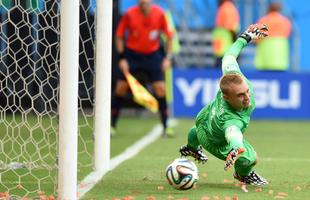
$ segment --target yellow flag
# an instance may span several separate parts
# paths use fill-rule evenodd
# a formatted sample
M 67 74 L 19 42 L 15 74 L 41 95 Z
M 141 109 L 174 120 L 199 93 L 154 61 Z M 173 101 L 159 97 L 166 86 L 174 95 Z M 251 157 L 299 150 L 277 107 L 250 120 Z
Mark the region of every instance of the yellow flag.
M 135 102 L 145 107 L 154 113 L 158 112 L 158 101 L 149 93 L 147 89 L 145 89 L 130 73 L 126 73 L 125 76 L 127 80 L 129 86 L 133 95 L 134 99 Z

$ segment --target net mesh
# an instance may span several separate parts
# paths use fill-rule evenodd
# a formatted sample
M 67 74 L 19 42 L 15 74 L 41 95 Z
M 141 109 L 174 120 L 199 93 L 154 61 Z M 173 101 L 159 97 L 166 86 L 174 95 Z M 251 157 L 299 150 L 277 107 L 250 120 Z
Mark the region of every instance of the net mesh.
M 0 51 L 1 55 L 0 70 L 0 81 L 1 85 L 0 98 L 0 197 L 29 197 L 33 198 L 56 195 L 57 181 L 58 122 L 59 64 L 60 18 L 60 0 L 14 0 L 2 0 L 0 7 L 1 24 L 0 39 Z M 92 137 L 93 128 L 94 84 L 93 86 L 94 72 L 94 9 L 90 2 L 80 0 L 80 44 L 79 57 L 79 123 L 78 176 L 80 180 L 92 170 L 93 135 Z

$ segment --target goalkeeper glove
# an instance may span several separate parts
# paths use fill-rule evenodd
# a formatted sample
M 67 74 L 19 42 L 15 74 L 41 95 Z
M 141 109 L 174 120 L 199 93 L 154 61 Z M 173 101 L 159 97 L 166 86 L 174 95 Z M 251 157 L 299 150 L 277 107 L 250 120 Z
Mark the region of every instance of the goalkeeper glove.
M 225 172 L 226 171 L 231 168 L 234 164 L 235 162 L 238 158 L 241 153 L 245 152 L 245 149 L 243 148 L 239 148 L 237 149 L 233 149 L 229 152 L 227 157 L 226 160 L 224 167 Z
M 246 31 L 242 33 L 239 37 L 244 38 L 248 43 L 252 40 L 261 39 L 268 36 L 268 29 L 267 25 L 263 24 L 261 25 L 257 24 L 253 24 L 249 26 Z

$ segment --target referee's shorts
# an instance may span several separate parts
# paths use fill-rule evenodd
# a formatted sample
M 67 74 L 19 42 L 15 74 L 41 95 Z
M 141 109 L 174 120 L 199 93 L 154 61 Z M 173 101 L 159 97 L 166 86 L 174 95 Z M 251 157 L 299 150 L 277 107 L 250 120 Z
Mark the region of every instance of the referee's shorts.
M 164 52 L 160 49 L 152 53 L 148 54 L 144 54 L 136 52 L 127 48 L 126 48 L 124 53 L 129 65 L 129 69 L 130 73 L 134 76 L 137 74 L 141 74 L 141 73 L 145 74 L 146 78 L 151 82 L 164 80 L 164 75 L 162 69 L 162 63 L 164 56 Z M 125 80 L 125 76 L 119 70 L 118 77 L 118 79 L 123 80 Z

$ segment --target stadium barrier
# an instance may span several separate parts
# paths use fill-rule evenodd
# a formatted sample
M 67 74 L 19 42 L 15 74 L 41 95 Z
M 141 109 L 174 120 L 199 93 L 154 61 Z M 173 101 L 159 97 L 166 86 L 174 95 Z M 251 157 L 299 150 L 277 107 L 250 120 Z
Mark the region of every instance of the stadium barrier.
M 310 91 L 307 87 L 310 83 L 310 73 L 275 72 L 267 71 L 243 71 L 244 75 L 252 82 L 254 88 L 256 104 L 256 108 L 252 117 L 256 119 L 310 119 L 310 105 L 308 101 L 310 97 Z M 202 107 L 211 101 L 215 96 L 219 88 L 219 79 L 221 76 L 221 70 L 203 69 L 174 69 L 173 74 L 173 93 L 174 99 L 172 111 L 175 117 L 194 117 Z

